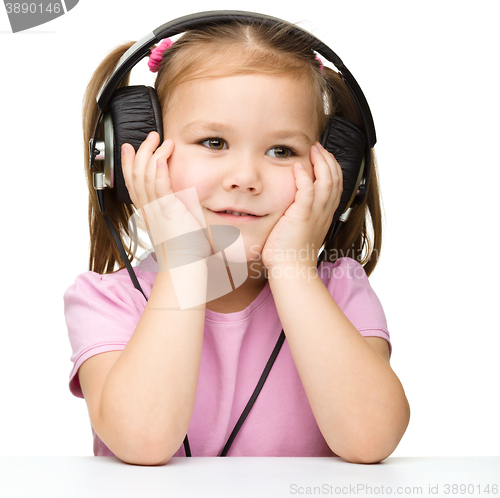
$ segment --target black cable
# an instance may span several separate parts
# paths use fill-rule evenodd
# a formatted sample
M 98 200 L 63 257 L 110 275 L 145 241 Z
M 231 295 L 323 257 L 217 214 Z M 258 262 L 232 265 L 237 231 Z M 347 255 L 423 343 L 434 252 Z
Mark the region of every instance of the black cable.
M 343 224 L 343 220 L 339 219 L 335 224 L 332 231 L 332 234 L 327 244 L 325 244 L 325 248 L 324 252 L 326 257 L 327 251 L 328 251 L 332 248 L 331 247 Z
M 318 262 L 317 266 L 318 268 L 320 263 L 327 260 L 327 256 L 328 252 L 331 248 L 335 239 L 338 234 L 340 229 L 345 221 L 338 219 L 335 223 L 330 230 L 331 234 L 329 238 L 327 238 L 327 242 L 325 242 L 324 249 L 319 258 L 318 257 Z
M 187 433 L 184 440 L 184 442 L 185 456 L 187 457 L 191 457 L 191 452 L 188 438 Z
M 131 279 L 133 283 L 135 288 L 141 292 L 147 302 L 147 298 L 140 285 L 131 265 L 127 255 L 121 243 L 121 241 L 111 221 L 103 209 L 101 211 L 118 249 Z M 97 190 L 98 200 L 100 196 L 101 198 L 99 201 L 100 208 L 104 206 L 104 190 Z
M 254 391 L 243 412 L 237 422 L 229 438 L 220 455 L 222 457 L 226 456 L 228 451 L 236 436 L 236 435 L 243 423 L 254 404 L 267 378 L 285 339 L 285 335 L 283 329 L 282 329 L 281 333 L 270 357 Z

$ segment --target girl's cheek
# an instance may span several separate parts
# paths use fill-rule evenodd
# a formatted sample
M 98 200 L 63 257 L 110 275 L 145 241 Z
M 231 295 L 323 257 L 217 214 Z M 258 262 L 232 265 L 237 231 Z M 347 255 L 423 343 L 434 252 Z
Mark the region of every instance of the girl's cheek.
M 172 174 L 171 179 L 171 187 L 174 192 L 184 190 L 195 187 L 198 192 L 198 187 L 201 183 L 194 173 L 189 172 L 188 167 L 183 174 Z
M 174 151 L 168 162 L 168 166 L 171 184 L 171 187 L 174 192 L 193 187 L 199 179 L 200 173 L 193 164 L 193 158 L 188 154 L 184 153 L 180 147 Z

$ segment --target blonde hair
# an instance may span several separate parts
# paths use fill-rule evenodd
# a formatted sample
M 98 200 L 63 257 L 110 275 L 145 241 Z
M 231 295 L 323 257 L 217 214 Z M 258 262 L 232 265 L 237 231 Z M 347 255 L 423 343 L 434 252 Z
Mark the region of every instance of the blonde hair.
M 305 97 L 314 99 L 319 133 L 324 129 L 330 115 L 339 115 L 360 125 L 361 121 L 349 92 L 338 73 L 326 67 L 320 69 L 321 62 L 317 60 L 311 46 L 312 37 L 305 32 L 301 34 L 290 33 L 291 25 L 267 25 L 245 21 L 214 25 L 188 31 L 164 52 L 156 80 L 155 86 L 164 115 L 170 103 L 170 98 L 177 85 L 189 80 L 255 73 L 284 74 L 299 78 L 305 78 L 311 89 L 311 94 Z M 325 260 L 332 262 L 341 257 L 348 256 L 360 262 L 369 276 L 374 269 L 380 254 L 382 231 L 382 225 L 378 181 L 374 154 L 372 149 L 372 162 L 368 192 L 362 204 L 353 207 L 349 220 L 341 228 Z M 88 151 L 86 147 L 85 152 L 87 179 L 89 190 L 89 226 L 91 239 L 89 269 L 98 273 L 109 273 L 125 267 L 99 210 L 88 164 Z M 96 99 L 99 90 L 110 77 L 120 58 L 134 43 L 130 42 L 117 48 L 107 56 L 94 73 L 85 93 L 83 111 L 84 143 L 88 144 L 98 118 Z M 128 220 L 134 211 L 133 206 L 120 203 L 114 191 L 106 192 L 106 212 L 112 221 L 122 241 L 129 240 Z M 131 247 L 124 243 L 131 262 L 134 257 Z M 128 77 L 121 82 L 120 86 L 128 86 Z

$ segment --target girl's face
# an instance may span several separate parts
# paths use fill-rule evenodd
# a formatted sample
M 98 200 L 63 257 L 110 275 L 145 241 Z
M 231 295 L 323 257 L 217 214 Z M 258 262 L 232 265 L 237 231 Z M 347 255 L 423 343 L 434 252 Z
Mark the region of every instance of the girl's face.
M 167 163 L 173 192 L 195 187 L 207 225 L 232 224 L 240 229 L 245 247 L 248 262 L 258 260 L 270 232 L 294 200 L 297 190 L 292 165 L 299 161 L 314 181 L 314 176 L 310 156 L 311 145 L 319 138 L 317 119 L 309 88 L 305 81 L 283 75 L 252 74 L 218 78 L 193 80 L 178 85 L 172 94 L 169 107 L 164 114 L 165 137 L 174 140 L 174 150 Z M 215 213 L 228 208 L 260 215 L 249 222 L 228 219 Z

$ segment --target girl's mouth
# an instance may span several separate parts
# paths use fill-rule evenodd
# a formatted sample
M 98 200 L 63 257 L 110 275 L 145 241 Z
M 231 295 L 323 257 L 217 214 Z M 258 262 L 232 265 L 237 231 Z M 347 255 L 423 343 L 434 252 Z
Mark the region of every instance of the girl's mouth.
M 259 216 L 242 213 L 241 215 L 237 215 L 223 211 L 219 212 L 211 211 L 225 219 L 234 223 L 246 223 L 256 221 L 264 217 L 265 216 Z

